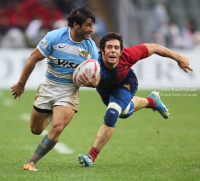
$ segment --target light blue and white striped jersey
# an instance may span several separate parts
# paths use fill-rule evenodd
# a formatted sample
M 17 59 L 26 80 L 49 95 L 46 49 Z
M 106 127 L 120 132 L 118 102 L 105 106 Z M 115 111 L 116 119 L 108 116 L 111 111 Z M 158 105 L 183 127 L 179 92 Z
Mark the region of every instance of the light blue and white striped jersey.
M 84 40 L 81 42 L 75 42 L 71 39 L 70 34 L 70 29 L 69 27 L 65 27 L 60 29 L 54 30 L 50 32 L 41 40 L 37 46 L 37 47 L 42 54 L 47 58 L 47 65 L 46 78 L 61 83 L 73 84 L 72 76 L 75 69 L 78 65 L 84 61 L 89 59 L 93 59 L 98 60 L 98 51 L 95 43 L 90 37 L 88 40 Z

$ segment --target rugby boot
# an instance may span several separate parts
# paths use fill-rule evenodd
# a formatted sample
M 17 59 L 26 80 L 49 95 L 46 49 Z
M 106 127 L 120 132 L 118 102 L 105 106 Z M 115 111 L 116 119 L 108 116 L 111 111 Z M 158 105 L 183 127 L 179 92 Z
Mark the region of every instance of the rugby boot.
M 90 167 L 92 164 L 92 156 L 88 154 L 89 155 L 84 156 L 83 154 L 79 154 L 77 158 L 77 161 L 84 167 Z
M 33 162 L 32 163 L 24 164 L 25 165 L 21 168 L 24 170 L 37 171 L 37 170 Z
M 153 109 L 153 110 L 157 110 L 165 119 L 168 119 L 170 113 L 168 113 L 169 108 L 168 110 L 166 107 L 162 102 L 159 95 L 159 92 L 154 91 L 148 96 L 152 98 L 153 98 L 156 103 L 156 107 L 154 108 Z

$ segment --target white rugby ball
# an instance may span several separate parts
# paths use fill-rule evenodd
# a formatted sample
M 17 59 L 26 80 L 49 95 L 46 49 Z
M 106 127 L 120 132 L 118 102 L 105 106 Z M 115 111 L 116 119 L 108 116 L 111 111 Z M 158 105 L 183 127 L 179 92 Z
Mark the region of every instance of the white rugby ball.
M 94 73 L 97 78 L 100 72 L 100 64 L 98 63 L 99 62 L 93 59 L 89 59 L 91 60 L 87 60 L 78 65 L 78 66 L 75 70 L 73 74 L 73 81 L 76 85 L 80 86 L 80 83 L 78 79 L 79 79 L 80 75 L 83 75 L 84 72 L 89 78 L 92 78 L 92 76 Z

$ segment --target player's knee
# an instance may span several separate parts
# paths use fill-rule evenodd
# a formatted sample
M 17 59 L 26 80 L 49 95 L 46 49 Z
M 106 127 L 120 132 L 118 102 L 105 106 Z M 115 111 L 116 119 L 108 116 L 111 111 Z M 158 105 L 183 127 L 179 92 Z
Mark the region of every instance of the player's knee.
M 32 133 L 36 135 L 39 135 L 44 131 L 33 126 L 30 127 Z
M 121 107 L 117 104 L 113 102 L 111 103 L 109 103 L 109 104 L 104 117 L 104 124 L 110 127 L 115 127 L 115 125 L 118 119 L 119 115 L 121 112 Z

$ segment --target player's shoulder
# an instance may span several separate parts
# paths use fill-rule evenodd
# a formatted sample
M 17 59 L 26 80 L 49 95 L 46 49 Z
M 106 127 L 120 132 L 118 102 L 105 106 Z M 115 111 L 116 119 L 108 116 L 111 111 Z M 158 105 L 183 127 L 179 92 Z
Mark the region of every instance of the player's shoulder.
M 137 45 L 129 47 L 124 47 L 122 51 L 122 54 L 128 55 L 129 54 L 140 52 L 143 51 L 141 52 L 146 52 L 147 50 L 146 46 L 144 44 L 140 44 L 138 45 Z
M 95 41 L 91 39 L 93 38 L 89 38 L 89 39 L 84 41 L 87 45 L 88 49 L 89 47 L 90 52 L 95 52 L 96 58 L 97 60 L 98 54 L 98 50 L 95 42 L 93 42 Z
M 125 47 L 122 49 L 122 53 L 120 57 L 120 62 L 126 62 L 130 60 L 128 59 L 132 59 L 137 53 L 137 48 L 134 46 L 130 47 Z
M 88 38 L 90 39 L 84 41 L 90 46 L 95 46 L 93 45 L 97 46 L 96 45 L 93 39 L 92 38 Z
M 59 29 L 53 30 L 47 33 L 47 35 L 53 37 L 51 38 L 56 38 L 61 37 L 67 35 L 68 35 L 69 29 L 69 27 L 64 27 Z
M 130 51 L 134 51 L 134 48 L 129 49 L 131 48 L 129 47 L 124 47 L 122 50 L 122 52 L 120 58 L 129 56 L 130 55 Z
M 64 42 L 67 38 L 68 40 L 69 28 L 70 27 L 66 27 L 62 28 L 50 31 L 51 32 L 48 32 L 44 39 L 46 40 L 44 41 L 48 41 L 52 46 L 59 43 L 60 41 L 61 43 Z
M 124 47 L 122 51 L 122 53 L 126 53 L 128 51 L 134 50 L 138 47 L 136 46 L 132 46 L 130 47 Z
M 122 51 L 123 52 L 134 50 L 137 51 L 137 50 L 141 50 L 146 49 L 146 46 L 144 44 L 141 44 L 137 45 L 128 47 L 124 47 Z

